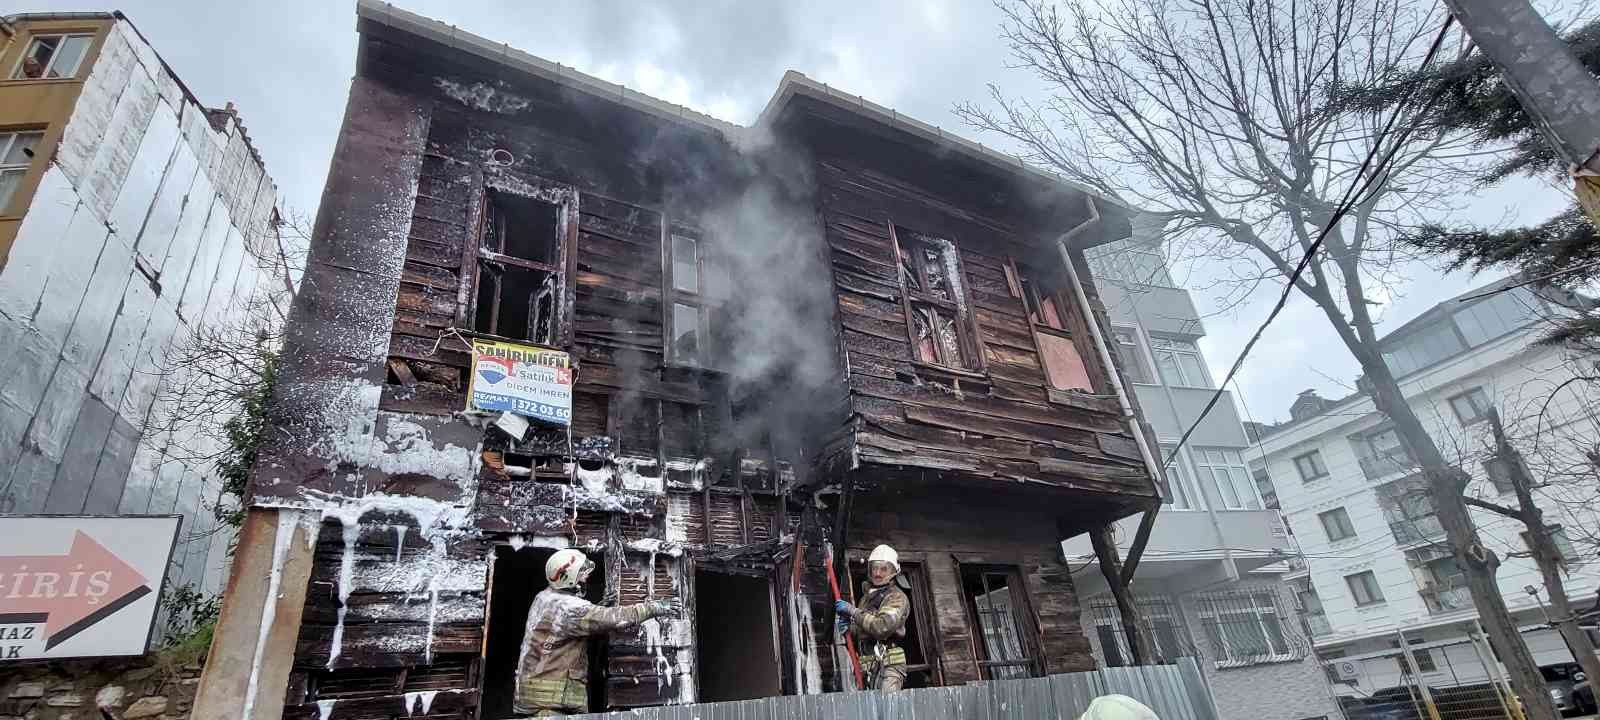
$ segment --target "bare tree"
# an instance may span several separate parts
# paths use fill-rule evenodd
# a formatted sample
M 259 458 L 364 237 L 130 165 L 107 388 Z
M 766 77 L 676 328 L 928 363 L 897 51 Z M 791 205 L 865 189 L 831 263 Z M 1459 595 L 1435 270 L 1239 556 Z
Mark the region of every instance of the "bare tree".
M 1458 136 L 1415 130 L 1426 103 L 1376 110 L 1352 110 L 1327 102 L 1334 88 L 1349 84 L 1366 86 L 1416 69 L 1446 37 L 1446 18 L 1434 6 L 1410 0 L 1115 0 L 1111 2 L 1003 0 L 1004 33 L 1018 65 L 1038 76 L 1052 91 L 1044 100 L 1009 98 L 992 86 L 992 105 L 962 104 L 956 110 L 973 126 L 1010 137 L 1027 155 L 1075 180 L 1150 209 L 1165 223 L 1166 236 L 1216 264 L 1244 263 L 1292 282 L 1299 294 L 1316 305 L 1363 370 L 1362 388 L 1391 422 L 1425 475 L 1451 548 L 1466 570 L 1468 586 L 1488 634 L 1534 718 L 1556 717 L 1537 668 L 1494 582 L 1499 558 L 1481 542 L 1462 498 L 1469 476 L 1448 462 L 1404 397 L 1381 352 L 1373 314 L 1391 295 L 1407 250 L 1395 239 L 1459 201 L 1460 182 L 1485 150 Z

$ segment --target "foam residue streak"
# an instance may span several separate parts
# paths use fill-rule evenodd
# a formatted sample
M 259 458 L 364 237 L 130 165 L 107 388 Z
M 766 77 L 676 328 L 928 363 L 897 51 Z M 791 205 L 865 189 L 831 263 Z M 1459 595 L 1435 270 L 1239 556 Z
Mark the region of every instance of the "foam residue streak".
M 405 702 L 408 717 L 412 715 L 419 709 L 422 715 L 428 715 L 431 711 L 431 706 L 439 691 L 434 690 L 416 691 L 405 693 Z
M 276 532 L 267 590 L 263 603 L 259 629 L 246 690 L 241 717 L 247 719 L 251 717 L 255 700 L 259 690 L 259 674 L 268 637 L 274 625 L 276 606 L 281 584 L 284 561 L 294 533 L 304 523 L 304 516 L 292 510 L 280 510 L 278 514 Z M 307 528 L 308 534 L 315 534 L 311 528 Z
M 324 699 L 315 701 L 318 708 L 319 720 L 328 720 L 338 699 Z
M 797 671 L 797 683 L 801 694 L 816 694 L 822 692 L 821 668 L 815 643 L 810 605 L 804 593 L 792 592 L 790 596 L 791 616 L 796 620 L 790 624 L 791 645 L 794 650 L 794 666 Z

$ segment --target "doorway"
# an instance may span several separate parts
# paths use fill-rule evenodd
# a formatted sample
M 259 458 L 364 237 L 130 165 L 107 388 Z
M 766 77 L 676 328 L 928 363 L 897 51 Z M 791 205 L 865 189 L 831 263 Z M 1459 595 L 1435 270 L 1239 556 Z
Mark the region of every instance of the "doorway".
M 781 695 L 781 670 L 778 659 L 771 583 L 767 578 L 700 570 L 695 573 L 695 626 L 697 634 L 697 671 L 700 703 L 766 698 Z
M 543 567 L 555 550 L 525 546 L 519 550 L 507 545 L 496 545 L 494 553 L 489 591 L 480 718 L 491 720 L 518 717 L 512 710 L 517 666 L 529 611 L 534 597 L 547 587 Z M 607 636 L 598 636 L 589 640 L 589 708 L 604 709 Z M 604 576 L 603 559 L 591 557 L 596 567 L 585 590 L 585 596 L 592 602 L 599 602 L 604 595 Z

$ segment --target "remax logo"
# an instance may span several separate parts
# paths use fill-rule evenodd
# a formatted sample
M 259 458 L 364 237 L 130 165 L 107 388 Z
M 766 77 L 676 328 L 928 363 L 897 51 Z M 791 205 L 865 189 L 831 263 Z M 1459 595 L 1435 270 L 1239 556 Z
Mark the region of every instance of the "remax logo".
M 512 364 L 510 360 L 488 357 L 480 355 L 477 362 L 477 374 L 485 382 L 491 385 L 496 384 L 510 375 L 512 371 Z

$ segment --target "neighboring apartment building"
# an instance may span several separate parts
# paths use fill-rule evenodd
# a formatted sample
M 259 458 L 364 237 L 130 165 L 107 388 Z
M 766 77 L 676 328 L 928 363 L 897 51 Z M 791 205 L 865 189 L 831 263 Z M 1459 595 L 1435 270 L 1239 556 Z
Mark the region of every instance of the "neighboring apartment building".
M 1477 616 L 1416 465 L 1385 420 L 1362 393 L 1331 401 L 1307 390 L 1294 401 L 1289 422 L 1263 427 L 1253 467 L 1269 477 L 1304 555 L 1304 566 L 1288 577 L 1307 610 L 1308 627 L 1342 694 L 1359 697 L 1404 683 L 1397 631 L 1404 630 L 1423 680 L 1437 688 L 1485 683 L 1487 670 L 1468 638 Z M 1570 538 L 1593 534 L 1592 482 L 1570 484 L 1543 474 L 1544 461 L 1575 442 L 1587 449 L 1598 435 L 1591 384 L 1573 383 L 1552 397 L 1550 392 L 1574 374 L 1566 351 L 1534 342 L 1549 326 L 1540 320 L 1564 309 L 1504 280 L 1437 305 L 1382 338 L 1384 355 L 1412 406 L 1447 457 L 1473 474 L 1467 493 L 1506 505 L 1517 504 L 1510 484 L 1487 463 L 1491 439 L 1484 413 L 1494 406 L 1531 466 L 1537 483 L 1552 482 L 1534 493 L 1568 561 L 1567 591 L 1578 610 L 1593 605 L 1600 580 L 1592 543 L 1574 548 Z M 1537 661 L 1548 669 L 1575 661 L 1556 632 L 1545 627 L 1542 582 L 1521 536 L 1521 524 L 1474 507 L 1471 514 L 1486 545 L 1500 555 L 1499 587 Z M 1524 592 L 1532 585 L 1542 597 Z
M 1119 203 L 797 74 L 787 74 L 755 127 L 732 126 L 373 0 L 357 4 L 360 53 L 272 408 L 275 431 L 252 480 L 249 512 L 214 652 L 251 663 L 207 665 L 195 716 L 241 706 L 248 717 L 404 716 L 421 701 L 429 717 L 507 718 L 530 599 L 543 588 L 543 563 L 559 548 L 583 547 L 597 564 L 591 597 L 621 603 L 680 597 L 690 610 L 597 639 L 584 693 L 594 709 L 810 694 L 842 688 L 825 560 L 833 547 L 846 591 L 877 543 L 897 546 L 914 607 L 905 642 L 912 688 L 1093 669 L 1060 541 L 1159 502 L 1154 467 L 1112 377 L 1083 248 L 1127 236 L 1129 210 Z M 469 410 L 531 358 L 558 389 L 502 414 Z
M 117 13 L 17 14 L 0 19 L 0 514 L 183 515 L 183 520 L 166 582 L 216 595 L 221 589 L 231 534 L 215 531 L 213 511 L 220 487 L 209 464 L 194 457 L 215 447 L 192 441 L 176 452 L 170 427 L 179 420 L 158 399 L 162 386 L 194 379 L 172 375 L 164 357 L 203 326 L 217 327 L 264 297 L 262 253 L 275 250 L 275 189 L 231 108 L 216 111 L 201 105 L 126 18 Z
M 1167 468 L 1168 497 L 1159 514 L 1131 586 L 1164 657 L 1194 656 L 1205 673 L 1222 717 L 1291 720 L 1341 716 L 1297 616 L 1293 596 L 1282 581 L 1291 540 L 1275 506 L 1259 491 L 1248 470 L 1250 447 L 1231 392 L 1226 391 Z M 1163 462 L 1215 393 L 1216 383 L 1196 343 L 1206 332 L 1188 292 L 1173 283 L 1161 253 L 1159 228 L 1144 215 L 1134 218 L 1132 238 L 1091 250 L 1089 259 L 1111 323 L 1124 380 L 1132 386 L 1143 413 L 1157 435 Z M 1103 667 L 1130 662 L 1120 619 L 1086 536 L 1065 543 L 1068 562 L 1088 564 L 1074 569 L 1075 585 L 1086 599 L 1083 621 Z M 1124 556 L 1133 539 L 1139 517 L 1117 523 L 1117 543 Z

